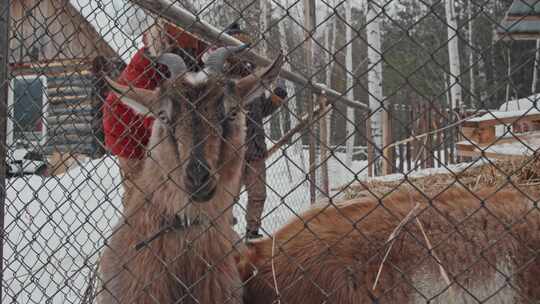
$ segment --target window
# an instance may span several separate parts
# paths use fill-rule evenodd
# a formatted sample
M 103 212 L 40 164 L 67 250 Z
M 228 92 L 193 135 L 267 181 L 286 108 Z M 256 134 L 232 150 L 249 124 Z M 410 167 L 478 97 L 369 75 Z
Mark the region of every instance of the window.
M 8 121 L 8 145 L 19 144 L 29 144 L 36 145 L 41 144 L 45 141 L 46 130 L 45 117 L 47 104 L 46 91 L 47 86 L 45 77 L 41 76 L 27 76 L 23 77 L 18 77 L 12 80 L 10 94 L 8 99 L 10 115 Z

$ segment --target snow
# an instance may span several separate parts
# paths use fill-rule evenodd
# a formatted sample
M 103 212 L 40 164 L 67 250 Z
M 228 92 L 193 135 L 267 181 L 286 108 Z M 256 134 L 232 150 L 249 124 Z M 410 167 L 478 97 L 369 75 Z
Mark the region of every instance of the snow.
M 467 169 L 485 164 L 488 161 L 480 159 L 472 163 L 463 163 L 453 164 L 437 168 L 430 168 L 422 169 L 410 172 L 406 174 L 400 173 L 392 174 L 378 177 L 366 178 L 362 179 L 363 182 L 376 181 L 384 182 L 399 181 L 404 179 L 419 178 L 439 174 L 459 173 Z
M 487 121 L 495 119 L 502 119 L 516 117 L 520 117 L 535 114 L 539 114 L 540 112 L 538 109 L 534 108 L 528 108 L 523 110 L 505 111 L 491 111 L 488 113 L 481 116 L 469 119 L 468 121 L 473 122 L 478 122 Z
M 540 147 L 540 138 L 536 136 L 520 136 L 520 140 L 516 139 L 516 140 L 510 143 L 496 144 L 483 149 L 487 152 L 500 154 L 505 155 L 511 155 L 524 156 L 531 155 L 537 151 Z
M 142 9 L 126 0 L 101 1 L 99 0 L 69 0 L 73 7 L 78 10 L 81 14 L 94 28 L 103 38 L 106 43 L 127 63 L 132 56 L 142 45 L 142 33 L 153 23 L 154 19 L 143 11 Z
M 540 94 L 535 94 L 524 98 L 513 100 L 511 100 L 501 105 L 502 106 L 498 109 L 501 111 L 511 111 L 528 110 L 533 109 L 535 108 L 537 103 L 540 99 Z
M 80 298 L 86 286 L 86 278 L 93 261 L 95 261 L 103 243 L 103 236 L 108 235 L 119 214 L 120 198 L 118 170 L 113 159 L 93 160 L 59 177 L 43 178 L 35 176 L 12 179 L 7 181 L 7 196 L 5 226 L 6 236 L 4 250 L 4 264 L 5 268 L 3 286 L 6 302 L 15 303 L 46 303 L 48 298 L 53 303 L 80 303 Z
M 122 190 L 119 170 L 115 159 L 110 156 L 100 159 L 88 161 L 60 176 L 45 178 L 34 176 L 21 177 L 7 180 L 7 193 L 5 227 L 6 234 L 4 250 L 4 272 L 3 291 L 8 303 L 80 303 L 87 284 L 89 274 L 101 251 L 106 238 L 121 215 L 121 202 Z M 288 157 L 278 152 L 267 161 L 268 195 L 263 222 L 263 232 L 271 233 L 295 215 L 309 207 L 309 185 L 306 179 L 307 174 L 301 168 L 299 155 L 292 155 L 289 148 Z M 354 162 L 351 168 L 344 165 L 344 154 L 338 152 L 335 157 L 329 160 L 331 188 L 346 184 L 365 175 L 367 162 Z M 244 214 L 246 198 L 245 192 L 234 212 L 240 223 L 234 228 L 242 235 L 245 228 Z M 288 162 L 290 171 L 286 168 Z

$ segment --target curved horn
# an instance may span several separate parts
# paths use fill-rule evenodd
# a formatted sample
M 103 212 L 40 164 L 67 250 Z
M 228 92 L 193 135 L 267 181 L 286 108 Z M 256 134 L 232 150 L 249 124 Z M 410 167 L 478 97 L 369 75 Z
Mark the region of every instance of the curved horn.
M 176 54 L 172 53 L 165 53 L 160 55 L 156 62 L 160 64 L 165 65 L 168 69 L 171 75 L 170 76 L 171 79 L 175 79 L 180 76 L 184 75 L 188 70 L 186 65 L 182 57 Z
M 224 69 L 224 65 L 226 61 L 230 56 L 234 54 L 238 54 L 247 49 L 251 45 L 247 44 L 242 44 L 244 45 L 236 46 L 220 47 L 209 55 L 207 60 L 205 64 L 206 64 L 207 68 L 207 72 L 215 74 L 219 74 L 223 73 Z

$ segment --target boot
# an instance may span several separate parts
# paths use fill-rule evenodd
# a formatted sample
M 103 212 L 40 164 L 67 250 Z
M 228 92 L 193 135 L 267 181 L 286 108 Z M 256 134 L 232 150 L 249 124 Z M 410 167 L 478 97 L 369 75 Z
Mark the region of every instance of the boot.
M 247 240 L 251 240 L 261 238 L 264 236 L 258 232 L 258 229 L 248 229 L 246 232 L 246 238 Z

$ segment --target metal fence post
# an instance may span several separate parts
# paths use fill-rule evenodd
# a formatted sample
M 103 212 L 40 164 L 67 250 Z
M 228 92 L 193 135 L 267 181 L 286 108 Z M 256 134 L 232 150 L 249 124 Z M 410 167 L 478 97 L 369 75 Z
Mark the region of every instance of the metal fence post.
M 6 173 L 6 141 L 7 115 L 7 99 L 9 86 L 8 75 L 9 34 L 10 16 L 10 0 L 0 0 L 0 226 L 1 230 L 0 237 L 0 279 L 3 287 L 3 247 L 5 234 L 4 227 L 4 220 L 6 193 L 5 181 Z M 2 288 L 0 288 L 0 303 L 2 303 Z

